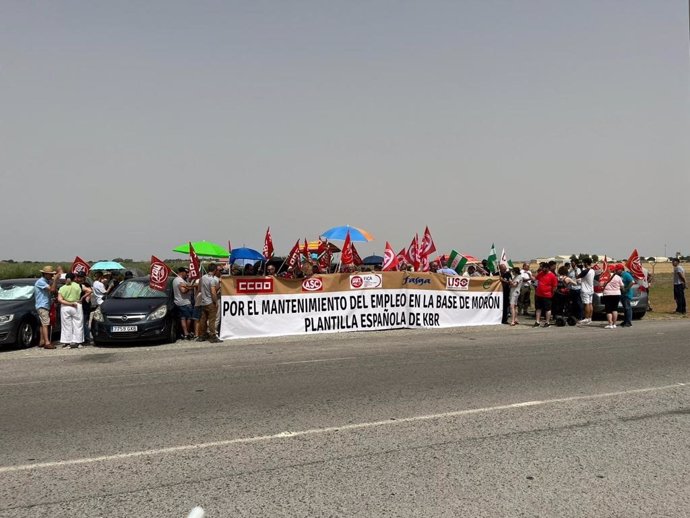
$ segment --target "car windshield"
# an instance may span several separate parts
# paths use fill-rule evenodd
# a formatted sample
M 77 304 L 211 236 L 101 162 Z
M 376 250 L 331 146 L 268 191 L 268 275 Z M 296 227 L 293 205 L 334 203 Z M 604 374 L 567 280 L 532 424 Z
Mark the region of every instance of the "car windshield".
M 29 300 L 32 296 L 35 288 L 31 285 L 19 285 L 11 283 L 0 283 L 0 300 L 7 301 L 16 301 Z
M 149 287 L 149 283 L 145 281 L 129 280 L 120 284 L 112 294 L 112 298 L 121 299 L 155 298 L 166 298 L 167 296 L 166 292 L 157 291 Z

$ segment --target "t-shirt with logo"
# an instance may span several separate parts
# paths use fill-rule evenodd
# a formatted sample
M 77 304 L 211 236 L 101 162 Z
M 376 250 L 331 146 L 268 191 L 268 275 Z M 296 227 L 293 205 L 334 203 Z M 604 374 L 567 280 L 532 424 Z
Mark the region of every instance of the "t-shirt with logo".
M 183 293 L 181 291 L 181 286 L 187 285 L 186 281 L 180 277 L 176 277 L 173 281 L 172 285 L 173 289 L 174 298 L 174 302 L 178 307 L 191 305 L 191 292 Z

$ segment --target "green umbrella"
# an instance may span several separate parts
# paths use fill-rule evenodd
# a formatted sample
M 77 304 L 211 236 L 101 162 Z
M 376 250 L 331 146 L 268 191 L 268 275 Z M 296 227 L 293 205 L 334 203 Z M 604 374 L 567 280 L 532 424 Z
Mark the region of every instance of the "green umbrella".
M 194 250 L 198 256 L 203 257 L 224 258 L 228 258 L 229 254 L 228 250 L 222 246 L 212 242 L 203 241 L 191 242 Z M 173 251 L 178 253 L 189 254 L 189 244 L 188 242 L 174 248 Z

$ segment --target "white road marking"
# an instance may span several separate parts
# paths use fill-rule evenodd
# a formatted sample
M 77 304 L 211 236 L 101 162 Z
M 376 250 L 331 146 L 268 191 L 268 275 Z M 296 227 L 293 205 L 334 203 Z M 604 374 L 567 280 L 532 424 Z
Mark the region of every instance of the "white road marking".
M 545 400 L 521 402 L 496 406 L 462 410 L 443 413 L 408 417 L 311 429 L 299 431 L 284 431 L 276 434 L 232 439 L 138 451 L 109 455 L 40 463 L 9 466 L 0 467 L 0 474 L 5 473 L 88 464 L 141 457 L 191 451 L 242 444 L 248 444 L 297 437 L 326 434 L 341 431 L 357 430 L 387 426 L 393 426 L 406 423 L 435 420 L 535 406 L 615 397 L 674 389 L 690 386 L 690 382 L 685 382 L 668 385 L 597 394 L 575 396 Z
M 341 357 L 339 358 L 316 359 L 310 360 L 294 361 L 282 362 L 274 364 L 276 365 L 288 365 L 299 364 L 318 363 L 338 361 L 342 361 L 346 360 L 357 359 L 357 357 Z

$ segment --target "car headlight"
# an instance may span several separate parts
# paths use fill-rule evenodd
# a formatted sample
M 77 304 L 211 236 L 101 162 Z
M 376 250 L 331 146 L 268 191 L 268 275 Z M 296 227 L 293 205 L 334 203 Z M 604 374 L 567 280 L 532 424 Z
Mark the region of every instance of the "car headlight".
M 5 315 L 0 315 L 0 324 L 3 324 L 11 322 L 14 318 L 14 314 L 7 314 Z
M 94 311 L 92 315 L 94 320 L 98 322 L 103 322 L 104 320 L 103 314 L 101 311 L 100 307 Z
M 149 321 L 153 320 L 157 320 L 161 319 L 165 317 L 167 313 L 167 305 L 164 304 L 159 307 L 151 313 L 145 319 Z

